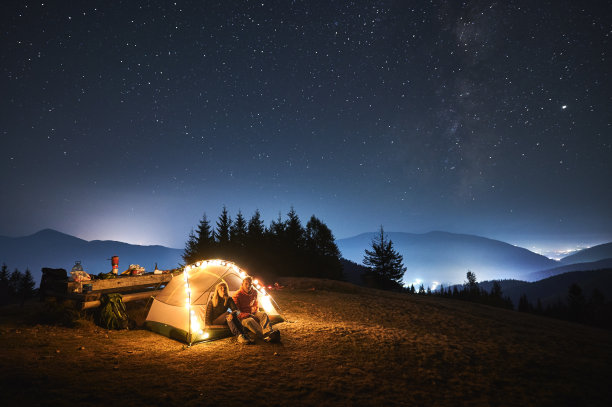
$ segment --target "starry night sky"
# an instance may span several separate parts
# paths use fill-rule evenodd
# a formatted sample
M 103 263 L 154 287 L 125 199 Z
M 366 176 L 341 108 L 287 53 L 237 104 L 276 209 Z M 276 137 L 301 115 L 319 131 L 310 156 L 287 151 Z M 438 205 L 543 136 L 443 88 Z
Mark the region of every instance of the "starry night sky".
M 233 217 L 240 208 L 247 219 L 259 208 L 266 223 L 294 207 L 304 224 L 313 213 L 328 224 L 338 239 L 385 227 L 386 231 L 424 232 L 435 230 L 478 234 L 531 248 L 589 245 L 612 241 L 612 103 L 611 65 L 612 8 L 607 1 L 236 1 L 172 1 L 3 2 L 1 7 L 0 142 L 0 235 L 21 236 L 49 227 L 87 239 L 111 239 L 143 244 L 160 244 L 180 248 L 205 211 L 214 220 L 225 204 Z

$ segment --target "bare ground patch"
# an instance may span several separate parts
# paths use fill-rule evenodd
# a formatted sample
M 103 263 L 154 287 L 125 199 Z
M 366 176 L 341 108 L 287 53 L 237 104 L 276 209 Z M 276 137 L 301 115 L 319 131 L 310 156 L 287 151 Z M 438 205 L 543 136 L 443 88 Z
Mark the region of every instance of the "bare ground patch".
M 232 338 L 186 347 L 180 343 L 145 330 L 108 331 L 86 321 L 73 328 L 28 323 L 16 317 L 14 309 L 3 309 L 0 318 L 0 370 L 2 397 L 10 405 L 96 405 L 113 403 L 123 405 L 206 405 L 217 403 L 236 405 L 253 401 L 257 405 L 498 405 L 502 406 L 549 405 L 608 405 L 611 400 L 612 333 L 584 326 L 451 300 L 389 293 L 326 281 L 295 279 L 287 288 L 273 294 L 288 320 L 278 326 L 282 333 L 282 343 L 241 346 Z

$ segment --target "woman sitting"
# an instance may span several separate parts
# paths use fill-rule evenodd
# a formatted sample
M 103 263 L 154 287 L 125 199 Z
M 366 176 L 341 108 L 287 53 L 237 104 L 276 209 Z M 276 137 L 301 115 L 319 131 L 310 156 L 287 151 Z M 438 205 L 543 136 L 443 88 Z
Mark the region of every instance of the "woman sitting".
M 227 325 L 234 336 L 237 337 L 238 342 L 245 344 L 253 343 L 247 336 L 242 333 L 242 324 L 238 321 L 237 314 L 238 313 L 236 305 L 233 299 L 229 295 L 229 290 L 227 284 L 224 282 L 220 282 L 216 287 L 212 298 L 207 305 L 205 322 L 207 326 L 214 325 Z

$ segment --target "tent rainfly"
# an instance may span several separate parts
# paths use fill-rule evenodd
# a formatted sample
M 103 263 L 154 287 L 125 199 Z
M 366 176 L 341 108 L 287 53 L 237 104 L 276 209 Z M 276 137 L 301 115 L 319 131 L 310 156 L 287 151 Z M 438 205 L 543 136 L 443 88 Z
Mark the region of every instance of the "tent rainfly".
M 219 325 L 205 326 L 205 315 L 207 304 L 212 298 L 216 285 L 223 281 L 227 282 L 230 297 L 239 290 L 243 279 L 248 275 L 233 262 L 217 259 L 203 261 L 186 266 L 182 275 L 178 275 L 171 279 L 162 291 L 154 298 L 146 319 L 145 325 L 148 329 L 168 337 L 191 345 L 195 343 L 223 338 L 232 335 L 227 325 Z M 269 316 L 273 324 L 283 321 L 279 307 L 261 284 L 254 279 L 254 287 L 258 294 L 258 301 L 260 305 Z

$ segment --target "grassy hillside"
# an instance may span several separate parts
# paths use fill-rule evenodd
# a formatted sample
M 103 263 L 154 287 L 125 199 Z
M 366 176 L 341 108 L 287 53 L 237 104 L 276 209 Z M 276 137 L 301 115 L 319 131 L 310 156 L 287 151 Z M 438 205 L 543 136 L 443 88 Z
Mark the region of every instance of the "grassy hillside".
M 97 405 L 113 403 L 136 405 L 173 405 L 246 404 L 251 397 L 255 405 L 427 405 L 450 406 L 607 405 L 611 400 L 612 332 L 564 322 L 447 299 L 389 293 L 326 280 L 289 279 L 282 281 L 286 288 L 274 294 L 288 321 L 277 326 L 282 330 L 282 343 L 241 346 L 232 338 L 186 348 L 182 344 L 145 330 L 107 331 L 85 321 L 76 328 L 40 325 L 14 307 L 0 309 L 0 392 L 9 405 Z M 142 308 L 130 311 L 140 320 L 144 314 Z

